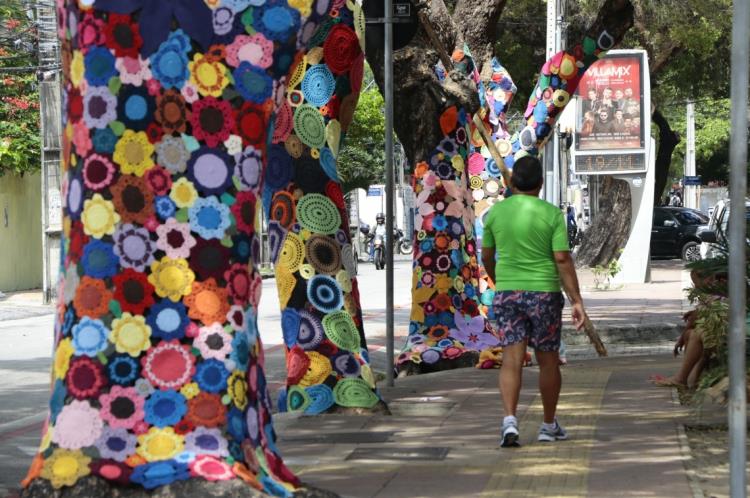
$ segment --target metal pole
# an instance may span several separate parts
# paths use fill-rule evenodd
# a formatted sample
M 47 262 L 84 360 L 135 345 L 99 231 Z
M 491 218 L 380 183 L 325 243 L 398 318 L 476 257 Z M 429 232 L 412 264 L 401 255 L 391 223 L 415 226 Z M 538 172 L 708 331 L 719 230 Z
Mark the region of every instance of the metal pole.
M 387 198 L 386 207 L 386 231 L 387 235 L 386 254 L 386 349 L 387 363 L 386 378 L 388 386 L 394 386 L 394 287 L 393 228 L 394 215 L 393 210 L 394 176 L 393 153 L 394 149 L 393 136 L 393 49 L 392 45 L 393 33 L 393 17 L 392 0 L 385 0 L 385 113 L 385 147 L 386 193 Z
M 695 153 L 695 122 L 694 103 L 688 100 L 686 108 L 686 150 L 684 172 L 685 176 L 696 176 Z M 696 208 L 695 197 L 696 186 L 683 185 L 683 206 L 690 208 Z
M 730 472 L 730 497 L 737 498 L 746 497 L 746 366 L 745 362 L 746 340 L 746 243 L 745 198 L 747 187 L 748 75 L 749 71 L 750 35 L 747 28 L 750 24 L 750 3 L 746 0 L 734 0 L 731 65 L 731 99 L 730 176 L 730 191 L 731 207 L 729 225 L 729 329 L 729 404 L 728 409 Z

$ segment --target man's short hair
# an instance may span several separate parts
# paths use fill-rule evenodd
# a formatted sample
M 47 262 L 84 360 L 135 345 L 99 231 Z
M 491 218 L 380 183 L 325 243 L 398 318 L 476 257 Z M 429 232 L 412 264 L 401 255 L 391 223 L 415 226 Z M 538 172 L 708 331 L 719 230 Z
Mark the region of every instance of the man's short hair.
M 536 157 L 527 155 L 519 159 L 514 163 L 511 180 L 512 185 L 517 189 L 521 191 L 532 191 L 541 186 L 543 181 L 543 172 L 541 163 Z

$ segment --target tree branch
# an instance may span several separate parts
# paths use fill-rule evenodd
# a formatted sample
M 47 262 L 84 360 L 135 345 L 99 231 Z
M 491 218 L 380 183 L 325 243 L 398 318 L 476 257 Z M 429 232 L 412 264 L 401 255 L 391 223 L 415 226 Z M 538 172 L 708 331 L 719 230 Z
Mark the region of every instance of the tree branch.
M 469 0 L 458 0 L 453 16 L 459 28 L 459 35 L 468 46 L 471 51 L 480 73 L 486 63 L 490 61 L 493 54 L 493 47 L 497 37 L 498 22 L 508 0 L 487 0 L 480 2 Z

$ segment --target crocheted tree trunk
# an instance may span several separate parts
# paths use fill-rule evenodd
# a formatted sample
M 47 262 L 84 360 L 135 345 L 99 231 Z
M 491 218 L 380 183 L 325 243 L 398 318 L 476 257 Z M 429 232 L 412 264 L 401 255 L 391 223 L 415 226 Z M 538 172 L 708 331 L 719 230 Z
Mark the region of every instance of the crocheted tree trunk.
M 275 121 L 283 120 L 287 84 L 304 52 L 331 52 L 330 61 L 353 46 L 340 44 L 334 34 L 352 23 L 352 13 L 338 0 L 58 0 L 58 14 L 63 60 L 64 125 L 63 180 L 64 228 L 61 281 L 59 286 L 50 416 L 26 483 L 28 496 L 50 496 L 53 488 L 71 487 L 71 494 L 84 497 L 89 490 L 119 484 L 146 489 L 186 480 L 197 482 L 192 492 L 199 494 L 206 481 L 228 481 L 211 491 L 230 496 L 240 488 L 286 497 L 300 485 L 277 452 L 257 321 L 261 285 L 257 217 L 264 189 L 279 186 L 278 147 L 271 142 Z M 300 217 L 300 243 L 328 245 L 330 219 L 318 215 L 339 215 L 337 191 L 332 187 L 312 197 L 305 215 Z M 353 336 L 344 334 L 341 315 L 330 314 L 335 329 L 357 355 Z M 317 407 L 328 393 L 321 388 L 305 395 Z M 187 483 L 176 484 L 171 493 L 188 497 Z M 312 286 L 314 295 L 327 302 L 324 286 Z M 302 315 L 298 333 L 300 338 L 310 330 Z M 344 384 L 341 391 L 373 392 Z M 345 288 L 347 273 L 333 272 Z M 330 123 L 329 143 L 338 140 Z M 303 122 L 316 116 L 300 113 Z
M 500 199 L 499 170 L 466 110 L 451 106 L 444 109 L 440 117 L 440 127 L 445 136 L 424 162 L 417 163 L 414 176 L 419 214 L 415 223 L 417 243 L 415 251 L 411 322 L 409 336 L 397 363 L 400 370 L 411 374 L 464 366 L 478 356 L 469 352 L 494 347 L 498 342 L 479 304 L 490 306 L 495 293 L 491 288 L 482 288 L 476 262 L 477 250 L 473 232 L 473 211 L 462 216 L 464 232 L 451 230 L 458 220 L 447 214 L 448 206 L 454 206 L 454 216 L 474 201 L 485 197 L 485 188 L 496 201 Z M 486 89 L 504 91 L 503 100 L 511 100 L 515 85 L 498 61 L 492 60 L 492 75 L 486 88 L 466 46 L 453 51 L 450 76 L 441 62 L 435 69 L 438 79 L 445 84 L 454 84 L 456 73 L 465 75 L 476 84 L 481 106 L 480 116 L 484 116 L 505 166 L 511 170 L 515 160 L 526 155 L 537 155 L 551 135 L 556 119 L 569 101 L 585 71 L 598 59 L 619 42 L 632 24 L 632 5 L 614 0 L 608 9 L 603 9 L 581 43 L 568 50 L 557 53 L 544 64 L 524 115 L 527 124 L 510 137 L 503 125 L 505 106 L 494 107 L 494 97 L 487 99 Z
M 279 409 L 315 414 L 333 411 L 387 410 L 376 389 L 374 376 L 368 360 L 356 274 L 356 264 L 349 226 L 349 218 L 337 173 L 337 159 L 342 139 L 352 119 L 361 87 L 364 65 L 364 18 L 359 6 L 348 3 L 339 7 L 339 18 L 330 18 L 322 24 L 307 46 L 308 51 L 297 64 L 288 83 L 286 97 L 280 109 L 269 153 L 269 161 L 264 200 L 268 216 L 269 239 L 281 310 L 287 363 L 286 390 L 280 394 Z

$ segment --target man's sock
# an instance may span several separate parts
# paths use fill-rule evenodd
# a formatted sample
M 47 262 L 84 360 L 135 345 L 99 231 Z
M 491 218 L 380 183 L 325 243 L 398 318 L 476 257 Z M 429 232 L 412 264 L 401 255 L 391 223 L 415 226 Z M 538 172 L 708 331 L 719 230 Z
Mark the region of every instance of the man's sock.
M 505 416 L 503 420 L 503 426 L 506 426 L 512 424 L 517 426 L 518 424 L 516 417 L 512 415 L 508 415 L 510 416 Z
M 552 431 L 556 429 L 557 424 L 556 420 L 551 423 L 542 422 L 542 427 L 546 430 Z

